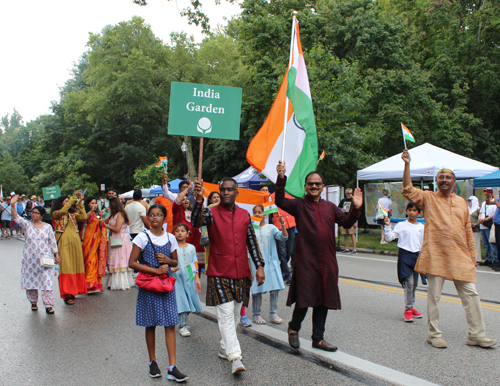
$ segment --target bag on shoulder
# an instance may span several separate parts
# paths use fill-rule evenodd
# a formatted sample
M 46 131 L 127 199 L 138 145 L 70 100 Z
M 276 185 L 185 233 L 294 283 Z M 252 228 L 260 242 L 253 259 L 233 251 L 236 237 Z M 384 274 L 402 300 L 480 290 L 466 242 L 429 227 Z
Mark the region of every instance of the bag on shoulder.
M 175 283 L 176 279 L 167 274 L 158 275 L 139 272 L 135 280 L 136 284 L 138 287 L 148 291 L 157 293 L 164 292 L 172 292 L 175 287 Z M 152 246 L 154 252 L 156 255 L 156 250 L 147 232 L 145 232 Z
M 200 242 L 200 246 L 208 246 L 209 244 L 209 240 L 208 231 L 206 226 L 202 226 L 200 229 L 201 237 Z
M 121 238 L 114 238 L 110 239 L 110 247 L 113 248 L 121 247 L 123 245 L 122 240 Z

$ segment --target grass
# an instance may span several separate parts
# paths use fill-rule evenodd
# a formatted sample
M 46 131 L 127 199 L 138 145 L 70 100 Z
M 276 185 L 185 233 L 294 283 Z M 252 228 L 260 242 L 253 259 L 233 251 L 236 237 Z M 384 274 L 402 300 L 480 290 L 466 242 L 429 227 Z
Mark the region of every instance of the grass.
M 379 251 L 389 251 L 397 253 L 398 249 L 397 244 L 397 240 L 390 242 L 387 244 L 380 244 L 381 237 L 380 232 L 376 233 L 372 231 L 369 233 L 363 233 L 360 230 L 358 234 L 358 239 L 357 248 L 362 248 L 371 249 Z M 341 236 L 341 245 L 343 245 L 343 239 Z

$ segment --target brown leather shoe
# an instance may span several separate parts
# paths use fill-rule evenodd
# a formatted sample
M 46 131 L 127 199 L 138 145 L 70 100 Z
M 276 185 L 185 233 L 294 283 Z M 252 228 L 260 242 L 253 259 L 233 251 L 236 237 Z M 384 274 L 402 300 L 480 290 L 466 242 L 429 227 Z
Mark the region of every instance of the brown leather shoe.
M 338 349 L 337 346 L 333 345 L 329 343 L 324 340 L 320 341 L 322 342 L 316 343 L 312 342 L 312 347 L 315 348 L 321 349 L 325 351 L 335 352 Z
M 294 349 L 299 349 L 300 347 L 299 335 L 298 332 L 294 331 L 289 328 L 288 329 L 288 338 L 290 346 Z

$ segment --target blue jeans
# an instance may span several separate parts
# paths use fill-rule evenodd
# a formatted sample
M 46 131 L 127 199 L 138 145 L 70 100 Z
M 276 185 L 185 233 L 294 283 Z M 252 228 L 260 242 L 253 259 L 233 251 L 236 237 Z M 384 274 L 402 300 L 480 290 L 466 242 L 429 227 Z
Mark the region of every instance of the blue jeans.
M 261 315 L 262 297 L 262 293 L 257 293 L 259 294 L 252 295 L 252 310 L 254 319 Z M 279 290 L 273 290 L 269 291 L 270 297 L 270 314 L 272 318 L 276 313 L 277 315 L 278 306 Z
M 191 313 L 189 312 L 181 312 L 183 313 L 179 313 L 179 328 L 183 328 L 183 327 L 187 326 L 188 320 L 188 315 Z
M 290 259 L 293 252 L 293 247 L 296 233 L 295 232 L 295 226 L 287 229 L 288 234 L 288 238 L 286 242 L 284 241 L 277 241 L 278 255 L 280 260 L 280 264 L 284 280 L 290 279 L 290 273 L 288 267 L 288 262 Z
M 497 265 L 499 261 L 498 259 L 498 255 L 497 244 L 495 243 L 490 243 L 491 251 L 492 251 L 493 261 L 497 263 Z
M 489 240 L 490 234 L 491 229 L 481 229 L 480 232 L 482 237 L 482 241 L 484 246 L 486 255 L 485 260 L 489 262 L 493 261 L 492 260 L 492 251 Z

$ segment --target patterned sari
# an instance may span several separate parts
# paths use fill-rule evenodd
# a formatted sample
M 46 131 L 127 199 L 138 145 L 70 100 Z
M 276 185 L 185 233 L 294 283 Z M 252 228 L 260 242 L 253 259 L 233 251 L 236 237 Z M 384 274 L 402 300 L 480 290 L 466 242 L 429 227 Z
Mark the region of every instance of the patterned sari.
M 107 231 L 103 223 L 100 222 L 95 213 L 92 213 L 89 220 L 86 223 L 79 235 L 84 238 L 82 242 L 85 270 L 85 279 L 88 292 L 91 292 L 103 291 L 102 280 L 106 273 L 107 251 Z

